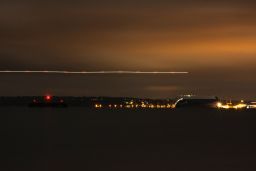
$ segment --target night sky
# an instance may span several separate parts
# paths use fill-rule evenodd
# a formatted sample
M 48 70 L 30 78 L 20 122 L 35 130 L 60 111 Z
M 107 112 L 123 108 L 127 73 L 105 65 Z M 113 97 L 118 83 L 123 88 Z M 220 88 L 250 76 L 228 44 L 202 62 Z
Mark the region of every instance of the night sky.
M 216 95 L 225 98 L 238 98 L 255 99 L 256 75 L 256 2 L 247 0 L 218 0 L 212 1 L 208 0 L 131 0 L 127 1 L 117 0 L 95 0 L 91 1 L 73 0 L 22 0 L 1 0 L 0 5 L 0 70 L 70 70 L 74 71 L 123 70 L 160 71 L 189 71 L 189 75 L 155 75 L 151 76 L 111 75 L 93 75 L 75 76 L 32 74 L 0 74 L 0 95 L 39 95 L 49 92 L 56 95 L 94 96 L 128 96 L 157 98 L 162 97 L 174 97 L 180 94 Z

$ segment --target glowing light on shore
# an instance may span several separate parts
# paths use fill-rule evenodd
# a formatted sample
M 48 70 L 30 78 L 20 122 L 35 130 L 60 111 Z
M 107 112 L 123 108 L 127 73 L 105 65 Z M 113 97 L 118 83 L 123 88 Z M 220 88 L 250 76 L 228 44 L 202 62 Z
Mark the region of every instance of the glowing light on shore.
M 244 103 L 244 100 L 240 100 L 242 101 L 236 105 L 234 105 L 230 102 L 223 105 L 223 104 L 219 102 L 218 104 L 217 102 L 217 107 L 220 109 L 244 109 L 248 107 L 248 105 Z
M 51 101 L 52 100 L 52 96 L 51 95 L 47 95 L 44 97 L 46 101 Z
M 156 71 L 64 71 L 50 70 L 46 71 L 26 70 L 2 70 L 0 73 L 33 73 L 50 74 L 189 74 L 189 72 L 183 71 L 179 72 L 173 71 L 162 71 L 164 72 Z
M 221 102 L 218 102 L 216 106 L 219 108 L 221 108 L 223 106 Z

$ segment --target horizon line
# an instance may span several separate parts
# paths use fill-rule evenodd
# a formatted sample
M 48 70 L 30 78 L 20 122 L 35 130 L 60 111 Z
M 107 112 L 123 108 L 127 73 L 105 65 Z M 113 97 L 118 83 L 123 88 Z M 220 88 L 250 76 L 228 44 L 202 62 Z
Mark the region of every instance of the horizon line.
M 75 71 L 53 70 L 0 70 L 0 73 L 36 73 L 53 74 L 189 74 L 189 72 L 183 71 Z

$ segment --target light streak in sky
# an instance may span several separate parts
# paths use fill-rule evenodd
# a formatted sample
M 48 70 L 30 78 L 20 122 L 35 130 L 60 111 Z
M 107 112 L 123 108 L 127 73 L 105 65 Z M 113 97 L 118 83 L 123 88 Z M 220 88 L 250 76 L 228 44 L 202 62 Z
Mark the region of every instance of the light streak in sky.
M 156 71 L 64 71 L 50 70 L 46 71 L 34 70 L 2 70 L 0 73 L 33 73 L 50 74 L 189 74 L 189 72 L 179 72 L 163 71 L 164 72 Z

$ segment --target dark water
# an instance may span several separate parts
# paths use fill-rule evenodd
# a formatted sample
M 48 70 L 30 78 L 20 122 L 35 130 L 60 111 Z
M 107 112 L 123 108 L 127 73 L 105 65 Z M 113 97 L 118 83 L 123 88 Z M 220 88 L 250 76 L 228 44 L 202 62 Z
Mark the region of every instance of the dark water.
M 15 108 L 1 108 L 0 110 L 2 151 L 1 154 L 4 158 L 1 170 L 65 171 L 68 170 L 87 170 L 92 171 L 97 170 L 130 171 L 132 170 L 137 171 L 146 170 L 150 171 L 189 170 L 203 171 L 212 170 L 224 171 L 229 170 L 234 171 L 256 170 L 256 111 L 225 111 L 203 110 L 184 110 L 180 109 L 175 111 L 152 110 L 144 111 L 119 111 L 89 110 L 85 108 L 50 109 L 31 109 L 23 107 Z

